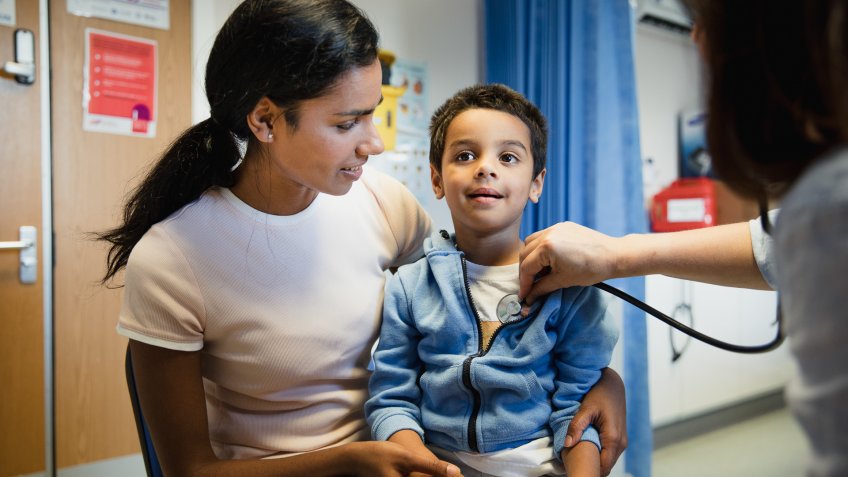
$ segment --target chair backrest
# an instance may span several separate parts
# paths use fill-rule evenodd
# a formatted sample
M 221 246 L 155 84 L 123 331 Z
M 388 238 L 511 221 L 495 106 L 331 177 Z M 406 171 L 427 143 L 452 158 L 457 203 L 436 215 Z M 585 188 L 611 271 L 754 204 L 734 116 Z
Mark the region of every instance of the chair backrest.
M 142 413 L 139 401 L 132 363 L 132 358 L 129 346 L 128 345 L 125 360 L 125 373 L 132 406 L 146 471 L 148 477 L 164 477 L 151 439 L 150 434 Z

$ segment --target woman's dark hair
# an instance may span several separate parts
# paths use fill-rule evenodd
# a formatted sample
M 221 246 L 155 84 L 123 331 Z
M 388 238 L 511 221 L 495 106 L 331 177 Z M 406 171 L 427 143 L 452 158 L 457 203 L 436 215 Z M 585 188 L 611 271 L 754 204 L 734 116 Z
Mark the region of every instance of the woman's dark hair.
M 529 129 L 531 142 L 531 151 L 534 163 L 533 179 L 545 168 L 547 141 L 547 121 L 539 108 L 521 94 L 502 84 L 479 84 L 462 89 L 456 93 L 437 109 L 431 117 L 430 126 L 430 164 L 440 173 L 442 168 L 442 157 L 444 153 L 447 130 L 452 121 L 462 112 L 472 109 L 489 109 L 507 113 L 520 119 Z
M 843 0 L 684 0 L 699 30 L 707 69 L 708 112 L 707 141 L 716 174 L 732 188 L 743 195 L 763 200 L 783 195 L 810 164 L 832 149 L 848 141 L 848 3 Z
M 253 141 L 246 119 L 260 99 L 266 96 L 282 109 L 288 128 L 297 129 L 298 107 L 301 101 L 321 96 L 331 88 L 340 76 L 351 69 L 371 65 L 377 58 L 378 34 L 364 13 L 345 0 L 246 0 L 238 6 L 220 30 L 210 53 L 206 69 L 205 88 L 210 105 L 210 118 L 191 127 L 174 141 L 124 205 L 122 225 L 96 235 L 111 244 L 107 258 L 107 271 L 103 279 L 104 284 L 126 265 L 132 249 L 150 227 L 197 198 L 211 186 L 231 187 L 235 179 L 233 168 L 241 157 L 236 140 Z

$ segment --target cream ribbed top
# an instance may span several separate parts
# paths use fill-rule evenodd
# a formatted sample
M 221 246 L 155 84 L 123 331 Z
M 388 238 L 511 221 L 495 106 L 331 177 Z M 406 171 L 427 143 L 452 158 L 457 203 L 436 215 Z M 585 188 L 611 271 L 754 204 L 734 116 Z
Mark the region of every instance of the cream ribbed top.
M 367 396 L 369 349 L 378 335 L 386 270 L 421 257 L 423 240 L 430 232 L 430 219 L 413 197 L 399 182 L 375 171 L 367 171 L 346 196 L 319 195 L 307 209 L 293 216 L 271 216 L 252 209 L 226 189 L 213 189 L 151 229 L 134 248 L 126 272 L 126 287 L 117 332 L 134 340 L 171 349 L 202 352 L 202 366 L 212 444 L 219 458 L 251 458 L 298 453 L 367 438 L 362 407 Z

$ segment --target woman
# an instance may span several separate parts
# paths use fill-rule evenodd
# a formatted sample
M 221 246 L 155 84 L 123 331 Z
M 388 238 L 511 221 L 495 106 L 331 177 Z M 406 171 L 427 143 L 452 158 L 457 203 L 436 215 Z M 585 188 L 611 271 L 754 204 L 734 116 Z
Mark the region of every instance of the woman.
M 126 266 L 125 293 L 117 331 L 129 338 L 141 405 L 166 475 L 334 475 L 393 476 L 419 472 L 437 476 L 458 475 L 458 469 L 444 462 L 424 460 L 390 443 L 368 442 L 363 414 L 370 349 L 378 331 L 385 271 L 416 259 L 431 225 L 424 211 L 397 181 L 362 169 L 369 156 L 384 150 L 371 119 L 381 99 L 381 71 L 377 56 L 378 35 L 363 13 L 344 0 L 247 0 L 236 9 L 218 34 L 207 64 L 206 87 L 212 118 L 192 127 L 173 143 L 126 204 L 123 224 L 101 236 L 112 244 L 105 282 Z M 620 381 L 613 373 L 600 386 L 581 422 L 584 427 L 600 408 L 610 424 L 606 426 L 614 461 L 624 440 L 614 438 L 621 426 Z
M 528 237 L 523 253 L 521 294 L 531 302 L 539 294 L 556 287 L 593 283 L 609 278 L 655 273 L 725 285 L 778 289 L 791 351 L 799 372 L 787 390 L 788 403 L 805 432 L 813 452 L 808 475 L 833 477 L 848 475 L 848 314 L 848 286 L 844 276 L 848 266 L 848 61 L 848 4 L 842 0 L 772 1 L 687 0 L 698 26 L 693 32 L 708 69 L 708 143 L 716 173 L 736 191 L 765 203 L 769 199 L 781 200 L 772 238 L 764 233 L 761 221 L 673 233 L 612 238 L 574 224 L 561 224 Z M 547 266 L 552 272 L 533 285 L 533 276 Z

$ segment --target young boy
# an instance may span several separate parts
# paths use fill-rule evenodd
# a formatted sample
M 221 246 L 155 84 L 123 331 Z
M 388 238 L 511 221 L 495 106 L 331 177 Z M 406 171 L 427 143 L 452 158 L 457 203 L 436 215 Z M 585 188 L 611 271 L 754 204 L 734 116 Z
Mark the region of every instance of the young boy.
M 544 184 L 547 134 L 545 120 L 540 111 L 524 97 L 503 85 L 483 85 L 462 89 L 435 112 L 431 121 L 431 179 L 436 198 L 446 198 L 456 235 L 441 231 L 425 241 L 426 258 L 399 269 L 387 286 L 380 340 L 374 355 L 375 367 L 365 411 L 375 439 L 394 441 L 416 453 L 453 462 L 461 468 L 465 477 L 476 475 L 515 476 L 563 475 L 562 460 L 569 476 L 600 475 L 598 433 L 590 427 L 580 442 L 568 449 L 563 448 L 566 430 L 585 393 L 596 383 L 607 364 L 618 334 L 605 313 L 605 304 L 596 289 L 575 287 L 551 293 L 524 317 L 514 297 L 518 290 L 519 228 L 526 201 L 538 202 Z

